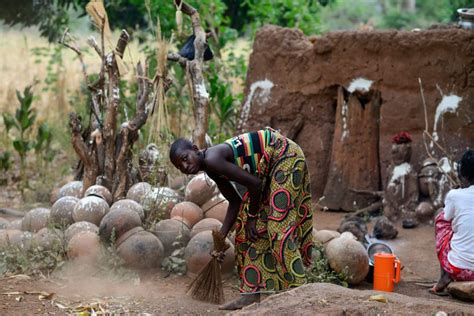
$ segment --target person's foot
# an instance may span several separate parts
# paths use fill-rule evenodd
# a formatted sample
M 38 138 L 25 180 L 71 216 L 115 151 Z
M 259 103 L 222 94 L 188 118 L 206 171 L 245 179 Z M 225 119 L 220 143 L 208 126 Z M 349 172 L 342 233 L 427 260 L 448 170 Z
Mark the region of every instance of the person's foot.
M 441 276 L 437 283 L 433 286 L 432 290 L 434 293 L 438 293 L 443 292 L 446 288 L 452 281 L 452 280 L 448 273 L 447 273 L 443 270 L 441 274 Z
M 219 306 L 219 310 L 236 310 L 260 301 L 260 295 L 258 294 L 243 294 L 245 295 L 241 295 L 241 297 L 223 305 Z

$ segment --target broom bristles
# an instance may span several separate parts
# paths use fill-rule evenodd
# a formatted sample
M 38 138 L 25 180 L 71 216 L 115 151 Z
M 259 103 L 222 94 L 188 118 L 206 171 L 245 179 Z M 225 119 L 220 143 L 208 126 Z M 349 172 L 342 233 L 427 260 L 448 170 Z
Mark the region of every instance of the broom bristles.
M 222 283 L 220 264 L 215 256 L 209 262 L 198 274 L 198 275 L 189 286 L 188 290 L 191 294 L 192 298 L 202 301 L 216 304 L 220 304 L 224 302 L 224 295 Z M 230 246 L 225 241 L 224 236 L 214 229 L 212 233 L 215 251 L 222 252 L 226 251 Z

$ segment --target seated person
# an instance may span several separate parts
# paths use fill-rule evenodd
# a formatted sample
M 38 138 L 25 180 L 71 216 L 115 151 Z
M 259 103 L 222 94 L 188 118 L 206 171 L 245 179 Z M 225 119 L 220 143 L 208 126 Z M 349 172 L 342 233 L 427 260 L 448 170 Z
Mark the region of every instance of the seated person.
M 438 214 L 435 221 L 436 249 L 441 269 L 441 275 L 439 280 L 436 285 L 432 288 L 432 292 L 436 294 L 441 293 L 451 281 L 474 281 L 474 150 L 470 149 L 465 152 L 460 162 L 460 174 L 468 183 L 468 187 L 464 188 L 450 190 L 445 199 L 445 206 L 443 211 Z

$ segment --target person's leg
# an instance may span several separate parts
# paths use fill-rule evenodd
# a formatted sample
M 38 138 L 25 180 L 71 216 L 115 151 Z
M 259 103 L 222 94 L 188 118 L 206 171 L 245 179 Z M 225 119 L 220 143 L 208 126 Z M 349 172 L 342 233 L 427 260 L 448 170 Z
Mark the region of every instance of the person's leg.
M 440 266 L 440 277 L 438 281 L 431 290 L 434 292 L 442 292 L 452 280 L 450 273 L 452 273 L 451 268 L 448 259 L 448 255 L 450 248 L 450 242 L 453 234 L 451 224 L 451 222 L 444 219 L 444 212 L 440 212 L 435 219 L 435 233 L 436 249 Z

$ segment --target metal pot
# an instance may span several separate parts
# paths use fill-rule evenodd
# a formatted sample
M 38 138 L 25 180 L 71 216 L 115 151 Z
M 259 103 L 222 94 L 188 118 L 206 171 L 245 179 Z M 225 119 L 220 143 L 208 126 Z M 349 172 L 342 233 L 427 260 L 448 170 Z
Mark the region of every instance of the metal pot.
M 458 22 L 459 27 L 463 28 L 464 29 L 469 29 L 474 30 L 474 8 L 462 8 L 457 10 L 457 12 L 459 16 L 459 24 Z
M 366 240 L 370 242 L 369 243 L 367 247 L 367 253 L 369 257 L 369 271 L 365 279 L 366 279 L 367 282 L 371 283 L 373 282 L 374 266 L 374 255 L 377 253 L 387 253 L 392 254 L 393 250 L 386 244 L 382 242 L 375 242 L 371 243 L 366 237 Z

